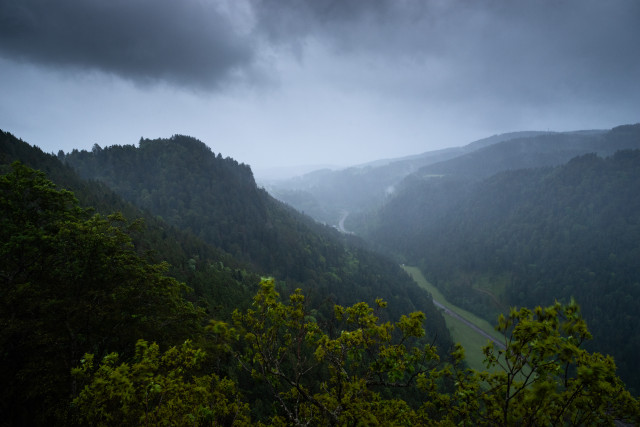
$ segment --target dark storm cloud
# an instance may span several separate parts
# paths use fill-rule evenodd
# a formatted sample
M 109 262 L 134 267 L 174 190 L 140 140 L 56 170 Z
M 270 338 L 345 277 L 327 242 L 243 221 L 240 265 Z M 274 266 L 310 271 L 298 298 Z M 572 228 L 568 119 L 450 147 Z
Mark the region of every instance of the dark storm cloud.
M 640 73 L 640 2 L 636 0 L 576 0 L 556 1 L 546 0 L 524 1 L 498 0 L 479 1 L 463 0 L 253 0 L 258 26 L 274 41 L 290 44 L 304 54 L 304 40 L 313 40 L 322 42 L 338 55 L 359 56 L 372 66 L 362 68 L 362 81 L 400 93 L 412 93 L 417 97 L 446 98 L 450 100 L 487 97 L 498 102 L 547 103 L 561 97 L 576 96 L 613 99 L 628 96 L 636 99 L 640 92 L 637 77 Z M 378 73 L 377 79 L 385 80 L 385 84 L 365 78 L 369 73 Z M 400 70 L 409 68 L 414 72 L 408 75 Z
M 250 0 L 257 22 L 257 26 L 279 42 L 294 41 L 302 37 L 312 37 L 331 41 L 350 50 L 367 49 L 381 53 L 440 54 L 455 54 L 471 50 L 480 58 L 486 53 L 498 52 L 507 47 L 534 47 L 552 51 L 574 49 L 574 54 L 586 54 L 585 50 L 595 48 L 595 53 L 602 54 L 602 47 L 609 49 L 614 42 L 619 49 L 632 48 L 637 53 L 640 18 L 640 3 L 636 0 L 540 0 L 528 1 L 492 0 L 482 1 L 470 0 Z M 507 51 L 506 54 L 525 54 L 537 52 Z
M 275 71 L 270 65 L 282 59 L 282 54 L 296 54 L 304 68 L 310 45 L 326 48 L 334 61 L 332 75 L 339 85 L 350 78 L 347 63 L 359 74 L 356 80 L 365 91 L 388 91 L 396 96 L 451 101 L 492 97 L 496 102 L 546 103 L 560 97 L 583 96 L 593 99 L 640 95 L 637 78 L 640 73 L 640 0 L 541 0 L 523 1 L 501 0 L 57 0 L 0 0 L 0 55 L 40 65 L 100 70 L 140 82 L 164 82 L 198 88 L 216 88 L 240 77 L 255 83 L 260 71 Z M 241 25 L 220 5 L 244 8 Z
M 201 87 L 213 87 L 250 70 L 254 64 L 254 49 L 248 38 L 240 34 L 215 3 L 190 0 L 0 0 L 0 56 L 47 66 L 100 70 L 140 82 L 166 81 L 183 85 Z
M 379 0 L 375 1 L 345 0 L 251 0 L 259 31 L 269 37 L 272 42 L 297 45 L 308 37 L 330 43 L 338 50 L 350 51 L 371 49 L 375 51 L 399 37 L 402 41 L 402 52 L 408 48 L 407 25 L 415 26 L 416 19 L 424 15 L 428 2 L 416 0 L 405 1 L 401 0 Z M 384 38 L 384 43 L 380 43 L 375 40 L 380 36 Z
M 319 31 L 323 31 L 346 24 L 350 26 L 355 22 L 368 18 L 385 15 L 391 10 L 393 3 L 387 0 L 374 1 L 346 0 L 339 1 L 333 0 L 318 0 L 314 1 L 306 0 L 252 0 L 251 2 L 260 26 L 268 32 L 272 37 L 281 38 L 288 38 L 297 37 Z

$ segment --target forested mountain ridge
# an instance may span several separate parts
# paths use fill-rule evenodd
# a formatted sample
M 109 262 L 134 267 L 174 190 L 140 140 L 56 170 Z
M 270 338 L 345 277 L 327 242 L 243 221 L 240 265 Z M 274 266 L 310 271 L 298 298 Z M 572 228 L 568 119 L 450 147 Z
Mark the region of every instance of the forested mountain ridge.
M 104 214 L 121 210 L 130 221 L 143 217 L 147 226 L 142 233 L 132 234 L 139 251 L 156 262 L 169 261 L 172 275 L 186 283 L 196 291 L 193 298 L 202 300 L 202 304 L 221 317 L 247 303 L 260 274 L 272 275 L 290 291 L 299 286 L 307 290 L 316 305 L 336 303 L 348 304 L 381 297 L 394 302 L 389 309 L 390 317 L 415 309 L 423 310 L 430 319 L 428 333 L 437 337 L 443 353 L 452 345 L 442 316 L 433 305 L 428 294 L 423 291 L 393 262 L 364 249 L 357 238 L 342 235 L 307 218 L 272 198 L 255 184 L 249 167 L 215 154 L 204 144 L 194 138 L 179 136 L 169 139 L 141 140 L 141 148 L 130 145 L 101 148 L 94 145 L 92 152 L 80 151 L 52 156 L 2 131 L 0 141 L 0 160 L 6 164 L 17 159 L 45 171 L 62 187 L 74 190 L 84 206 L 95 206 Z M 105 182 L 89 176 L 90 181 L 81 180 L 69 165 L 77 165 L 82 172 L 98 174 Z M 129 201 L 124 201 L 110 186 L 122 191 Z M 116 178 L 108 183 L 106 177 Z
M 0 131 L 0 165 L 5 171 L 13 161 L 20 161 L 29 166 L 42 171 L 61 188 L 73 191 L 81 206 L 90 207 L 105 216 L 120 211 L 129 222 L 141 220 L 145 226 L 133 228 L 130 233 L 139 254 L 154 262 L 169 262 L 169 273 L 179 280 L 187 283 L 195 292 L 190 297 L 209 310 L 211 315 L 228 316 L 236 307 L 244 305 L 255 290 L 256 282 L 260 276 L 245 263 L 240 262 L 228 254 L 207 244 L 192 233 L 186 232 L 170 225 L 166 221 L 151 215 L 125 200 L 100 181 L 87 181 L 79 177 L 75 171 L 61 162 L 62 152 L 57 157 L 43 152 L 38 148 L 18 139 L 9 133 Z
M 110 200 L 137 213 L 104 185 L 80 180 L 56 159 L 6 133 L 0 133 L 0 381 L 5 386 L 0 393 L 0 425 L 252 425 L 311 425 L 371 423 L 389 425 L 510 425 L 525 420 L 532 424 L 637 422 L 640 418 L 640 405 L 616 375 L 613 359 L 580 348 L 590 335 L 575 303 L 514 311 L 498 322 L 508 350 L 486 347 L 487 366 L 499 370 L 493 373 L 465 369 L 463 349 L 457 347 L 447 359 L 439 359 L 433 337 L 424 334 L 434 321 L 418 311 L 387 319 L 386 312 L 403 301 L 399 298 L 317 308 L 317 298 L 301 290 L 281 299 L 274 279 L 262 279 L 251 303 L 237 309 L 228 321 L 212 318 L 183 297 L 191 295 L 183 285 L 167 274 L 167 265 L 149 263 L 148 256 L 164 258 L 164 243 L 154 255 L 135 246 L 163 242 L 191 249 L 204 244 L 178 230 L 157 228 L 158 218 L 142 231 L 117 213 L 104 217 L 80 206 L 73 193 L 59 188 L 42 173 L 12 160 L 40 164 L 53 175 L 72 183 L 107 210 Z M 381 257 L 351 257 L 350 268 L 368 268 Z M 187 259 L 187 269 L 194 272 L 205 259 Z M 377 289 L 355 289 L 356 297 L 377 295 Z M 203 272 L 205 278 L 222 266 L 220 262 Z M 234 275 L 247 276 L 246 270 L 235 270 Z M 343 290 L 355 284 L 344 282 Z M 508 367 L 501 363 L 507 357 Z
M 256 185 L 249 167 L 214 152 L 202 142 L 192 137 L 177 135 L 169 139 L 141 140 L 139 145 L 96 147 L 91 151 L 74 151 L 64 156 L 64 161 L 86 178 L 100 180 L 131 202 L 161 217 L 171 225 L 188 230 L 207 242 L 254 266 L 254 270 L 274 276 L 280 283 L 286 283 L 289 291 L 301 286 L 318 305 L 329 303 L 351 304 L 361 300 L 372 300 L 378 297 L 394 302 L 389 311 L 391 317 L 415 308 L 424 311 L 431 320 L 428 331 L 431 336 L 438 336 L 442 349 L 451 345 L 444 321 L 427 293 L 421 290 L 396 263 L 364 249 L 357 238 L 342 235 L 333 229 L 319 224 L 273 198 Z
M 529 306 L 574 298 L 581 306 L 594 334 L 593 348 L 614 355 L 622 377 L 631 387 L 640 388 L 640 377 L 636 368 L 637 355 L 640 351 L 640 336 L 637 306 L 640 298 L 640 150 L 624 150 L 604 159 L 594 154 L 581 155 L 562 166 L 505 171 L 482 180 L 468 180 L 456 175 L 437 178 L 422 178 L 415 176 L 405 182 L 403 190 L 372 217 L 360 231 L 377 244 L 405 257 L 408 262 L 418 264 L 430 281 L 457 303 L 488 318 L 510 306 Z M 608 140 L 619 138 L 624 142 L 633 137 L 640 141 L 640 125 L 611 130 Z
M 139 148 L 133 145 L 114 145 L 103 149 L 97 146 L 91 152 L 75 150 L 64 157 L 64 161 L 78 172 L 83 178 L 103 182 L 126 200 L 162 218 L 169 223 L 179 228 L 191 231 L 211 244 L 220 247 L 237 256 L 246 251 L 245 236 L 235 227 L 236 223 L 251 226 L 249 218 L 259 223 L 266 221 L 262 199 L 256 195 L 259 191 L 253 180 L 250 168 L 229 158 L 216 157 L 206 145 L 192 138 L 177 136 L 169 140 L 140 140 Z M 197 193 L 208 195 L 209 204 L 204 205 L 201 197 L 190 197 Z M 212 218 L 204 227 L 203 222 L 193 219 L 206 216 Z
M 552 133 L 515 138 L 495 143 L 452 159 L 425 166 L 415 173 L 422 176 L 438 175 L 457 176 L 476 179 L 488 177 L 502 171 L 549 166 L 554 166 L 566 163 L 571 159 L 582 154 L 595 153 L 601 156 L 608 156 L 622 149 L 640 149 L 640 141 L 637 137 L 639 125 L 625 125 L 614 128 L 609 131 L 587 131 Z
M 76 192 L 82 206 L 92 205 L 105 215 L 118 211 L 123 212 L 130 225 L 115 217 L 115 226 L 121 223 L 124 231 L 132 238 L 137 255 L 152 262 L 170 261 L 169 274 L 190 286 L 194 291 L 181 295 L 197 306 L 207 309 L 201 315 L 229 321 L 231 311 L 242 309 L 251 303 L 250 295 L 257 289 L 260 275 L 268 274 L 277 277 L 279 287 L 286 293 L 299 286 L 304 288 L 313 314 L 322 323 L 331 315 L 334 303 L 348 304 L 382 298 L 390 302 L 385 318 L 391 319 L 413 310 L 422 310 L 428 316 L 426 341 L 437 343 L 439 353 L 445 358 L 452 344 L 442 316 L 434 307 L 428 294 L 422 290 L 394 263 L 365 250 L 357 240 L 348 244 L 336 231 L 319 225 L 270 197 L 255 185 L 249 168 L 232 160 L 213 155 L 208 147 L 193 138 L 176 137 L 169 140 L 141 141 L 145 156 L 136 156 L 136 146 L 105 148 L 94 147 L 93 153 L 77 152 L 68 156 L 89 159 L 101 153 L 116 153 L 112 172 L 131 180 L 131 188 L 140 191 L 149 201 L 144 211 L 124 200 L 102 181 L 81 179 L 73 169 L 61 162 L 67 156 L 47 154 L 5 132 L 0 132 L 0 173 L 11 171 L 9 164 L 17 160 L 47 172 L 60 186 Z M 101 358 L 106 351 L 117 351 L 124 355 L 130 355 L 134 341 L 120 341 L 120 346 L 87 348 Z M 183 208 L 191 222 L 185 231 L 166 222 L 154 209 L 167 208 L 161 212 L 168 221 L 183 221 L 175 206 Z M 213 247 L 194 234 L 197 230 L 207 237 L 222 238 L 213 242 L 235 252 L 234 256 Z M 43 388 L 41 392 L 48 396 L 55 389 L 58 394 L 51 405 L 59 404 L 65 392 L 60 382 L 57 387 Z M 9 353 L 3 378 L 13 378 L 9 371 L 20 373 Z M 16 313 L 10 306 L 3 307 L 0 320 L 14 318 Z M 36 353 L 28 357 L 16 352 L 28 363 L 36 363 L 40 356 Z M 202 199 L 197 192 L 203 186 L 214 193 Z M 12 392 L 16 400 L 24 398 L 17 383 Z M 203 333 L 196 328 L 186 335 L 195 340 Z M 166 186 L 176 192 L 166 196 L 157 192 Z M 137 218 L 142 218 L 147 225 L 141 228 L 136 225 Z M 26 413 L 16 413 L 16 419 L 31 417 Z M 98 163 L 91 163 L 90 168 L 101 172 Z M 66 376 L 57 371 L 56 382 Z M 139 337 L 154 339 L 154 334 L 150 333 Z M 136 191 L 128 191 L 127 196 L 137 196 Z M 11 406 L 12 399 L 6 398 L 6 405 Z M 73 365 L 67 360 L 67 372 Z M 24 383 L 25 392 L 32 386 Z M 162 340 L 167 345 L 176 341 Z M 50 315 L 58 316 L 56 308 Z M 1 336 L 3 342 L 11 336 Z M 262 393 L 256 389 L 247 393 Z M 153 166 L 146 168 L 145 160 Z M 88 250 L 85 257 L 93 256 Z M 172 337 L 183 336 L 177 332 Z

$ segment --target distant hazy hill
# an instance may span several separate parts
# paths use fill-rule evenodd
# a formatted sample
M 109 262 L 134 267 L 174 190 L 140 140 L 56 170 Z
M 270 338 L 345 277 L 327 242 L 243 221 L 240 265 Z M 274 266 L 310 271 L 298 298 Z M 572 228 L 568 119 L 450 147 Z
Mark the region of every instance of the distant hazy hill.
M 595 337 L 593 346 L 600 351 L 614 355 L 622 376 L 635 390 L 640 390 L 640 377 L 636 364 L 640 348 L 640 316 L 637 309 L 640 291 L 640 150 L 615 151 L 621 147 L 640 146 L 640 125 L 616 127 L 607 133 L 547 135 L 495 144 L 470 155 L 424 169 L 406 179 L 397 194 L 373 215 L 360 219 L 359 231 L 374 243 L 420 266 L 427 277 L 455 302 L 491 319 L 497 311 L 513 306 L 545 305 L 559 299 L 566 301 L 573 297 L 581 305 Z M 616 153 L 605 159 L 594 154 L 583 154 L 561 165 L 538 168 L 505 170 L 509 164 L 530 165 L 536 161 L 559 163 L 569 153 L 584 149 L 596 153 Z M 490 169 L 503 171 L 492 175 Z M 432 177 L 437 170 L 442 176 Z
M 595 153 L 601 156 L 608 156 L 621 149 L 631 149 L 640 148 L 640 141 L 636 137 L 637 132 L 633 126 L 622 126 L 607 132 L 602 131 L 554 133 L 513 139 L 490 145 L 452 159 L 423 167 L 417 172 L 423 176 L 434 175 L 455 175 L 473 178 L 483 178 L 505 170 L 514 170 L 518 169 L 560 165 L 579 155 L 590 153 Z
M 406 177 L 414 173 L 427 174 L 461 173 L 474 175 L 494 173 L 501 170 L 523 167 L 560 164 L 577 155 L 592 151 L 604 154 L 611 152 L 598 149 L 598 137 L 605 132 L 596 130 L 559 133 L 535 131 L 514 132 L 488 137 L 463 146 L 433 151 L 402 158 L 382 160 L 341 170 L 319 170 L 291 179 L 269 184 L 267 189 L 279 199 L 323 222 L 336 225 L 343 211 L 356 213 L 380 206 L 397 188 L 398 184 Z M 632 148 L 623 144 L 620 148 Z

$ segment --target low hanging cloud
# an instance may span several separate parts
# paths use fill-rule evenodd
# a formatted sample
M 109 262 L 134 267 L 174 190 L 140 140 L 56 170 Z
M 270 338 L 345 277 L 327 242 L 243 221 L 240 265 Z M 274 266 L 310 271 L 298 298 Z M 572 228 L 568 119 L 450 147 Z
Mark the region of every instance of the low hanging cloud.
M 245 74 L 255 66 L 256 52 L 250 38 L 234 27 L 233 22 L 216 3 L 190 0 L 0 0 L 0 55 L 12 59 L 52 67 L 99 70 L 142 83 L 164 81 L 184 86 L 212 88 Z

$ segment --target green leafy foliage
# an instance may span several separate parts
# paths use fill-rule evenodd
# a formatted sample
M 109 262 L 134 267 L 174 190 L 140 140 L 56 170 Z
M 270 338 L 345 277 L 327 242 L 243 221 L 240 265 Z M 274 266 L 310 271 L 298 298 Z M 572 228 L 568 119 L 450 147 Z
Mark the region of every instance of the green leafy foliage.
M 386 307 L 385 301 L 377 300 L 374 308 L 361 302 L 349 307 L 335 306 L 335 328 L 322 328 L 308 312 L 303 295 L 297 290 L 283 303 L 271 279 L 264 279 L 250 309 L 235 312 L 233 326 L 219 321 L 212 322 L 208 328 L 251 376 L 255 385 L 274 403 L 260 421 L 269 425 L 467 425 L 490 426 L 533 425 L 612 425 L 616 422 L 633 423 L 640 421 L 640 402 L 632 397 L 616 374 L 612 358 L 581 348 L 590 335 L 576 304 L 557 304 L 544 308 L 512 310 L 508 316 L 499 318 L 497 329 L 505 334 L 505 348 L 497 350 L 490 343 L 484 348 L 487 365 L 501 368 L 491 373 L 464 368 L 464 349 L 458 347 L 453 354 L 453 363 L 440 360 L 432 345 L 422 345 L 424 314 L 413 313 L 394 323 L 381 322 L 375 312 Z M 132 361 L 118 364 L 117 354 L 108 355 L 94 368 L 93 355 L 86 355 L 74 375 L 86 384 L 72 404 L 80 421 L 98 425 L 127 424 L 244 424 L 261 422 L 249 417 L 249 406 L 242 401 L 234 381 L 196 371 L 205 354 L 187 342 L 160 353 L 157 345 L 139 341 Z M 395 392 L 408 389 L 413 399 L 404 399 Z M 248 393 L 249 402 L 254 406 L 258 396 Z
M 387 306 L 383 300 L 377 300 L 375 309 L 364 303 L 359 303 L 349 307 L 335 306 L 335 321 L 332 334 L 325 332 L 308 311 L 303 296 L 299 290 L 290 295 L 287 305 L 281 302 L 272 279 L 264 279 L 250 309 L 243 313 L 237 310 L 234 316 L 234 324 L 242 339 L 243 344 L 236 356 L 243 369 L 250 373 L 255 381 L 266 384 L 270 394 L 279 405 L 271 420 L 274 424 L 340 424 L 357 422 L 391 424 L 401 420 L 411 409 L 401 398 L 383 397 L 390 389 L 414 387 L 417 377 L 434 367 L 440 359 L 432 345 L 414 346 L 424 334 L 422 313 L 414 313 L 394 323 L 380 321 L 374 312 Z
M 590 352 L 581 347 L 591 336 L 576 304 L 572 302 L 567 305 L 556 304 L 545 308 L 512 310 L 507 317 L 501 315 L 496 329 L 505 334 L 505 349 L 496 350 L 492 342 L 484 349 L 487 366 L 501 368 L 494 373 L 466 371 L 455 373 L 457 405 L 461 410 L 453 409 L 468 418 L 476 425 L 613 425 L 616 420 L 637 421 L 640 415 L 638 401 L 632 397 L 616 374 L 616 368 L 612 357 Z
M 122 216 L 116 215 L 104 218 L 80 208 L 72 193 L 57 189 L 43 174 L 14 162 L 11 173 L 0 176 L 0 349 L 0 376 L 4 385 L 0 402 L 3 413 L 11 413 L 15 422 L 22 423 L 34 416 L 62 420 L 66 415 L 64 403 L 75 387 L 68 373 L 86 351 L 104 355 L 108 351 L 127 351 L 131 343 L 144 336 L 167 344 L 181 337 L 197 334 L 203 314 L 181 298 L 186 286 L 165 275 L 167 268 L 166 264 L 150 264 L 137 254 L 126 231 Z M 42 409 L 34 412 L 32 405 Z
M 440 361 L 432 345 L 422 345 L 424 314 L 413 313 L 394 323 L 380 321 L 374 312 L 387 306 L 383 300 L 376 301 L 376 309 L 362 302 L 349 307 L 335 306 L 335 323 L 327 332 L 307 312 L 303 295 L 296 290 L 286 303 L 281 302 L 272 280 L 265 278 L 250 310 L 234 313 L 234 328 L 216 323 L 210 327 L 227 336 L 239 336 L 242 344 L 236 354 L 239 363 L 257 383 L 265 383 L 270 394 L 278 404 L 270 418 L 271 424 L 321 424 L 340 425 L 357 423 L 391 425 L 579 425 L 600 424 L 613 425 L 614 421 L 637 422 L 640 418 L 640 403 L 632 397 L 616 374 L 612 357 L 589 352 L 581 346 L 591 337 L 575 303 L 554 305 L 546 308 L 511 310 L 509 316 L 499 318 L 497 330 L 505 334 L 505 348 L 496 350 L 491 342 L 485 349 L 487 366 L 501 368 L 492 373 L 464 368 L 464 349 L 458 348 L 453 354 L 453 364 Z M 415 399 L 402 399 L 389 390 L 409 389 Z
M 248 404 L 242 403 L 233 381 L 221 378 L 214 374 L 202 375 L 198 370 L 205 358 L 205 351 L 193 347 L 190 341 L 161 353 L 157 344 L 139 340 L 136 344 L 136 353 L 130 361 L 120 363 L 116 352 L 105 356 L 98 367 L 94 367 L 94 355 L 88 354 L 82 359 L 80 367 L 74 369 L 72 373 L 79 380 L 87 383 L 72 403 L 73 412 L 79 424 L 102 425 L 218 425 L 248 424 Z

